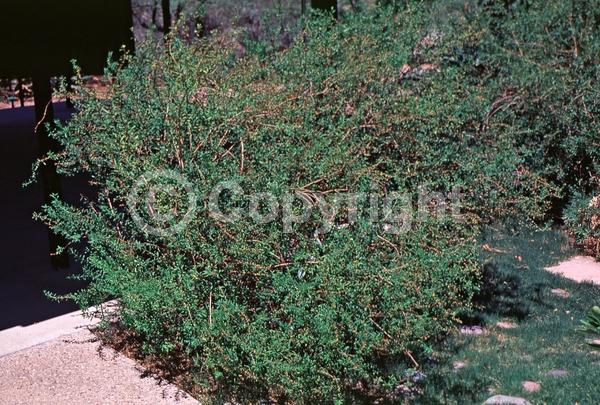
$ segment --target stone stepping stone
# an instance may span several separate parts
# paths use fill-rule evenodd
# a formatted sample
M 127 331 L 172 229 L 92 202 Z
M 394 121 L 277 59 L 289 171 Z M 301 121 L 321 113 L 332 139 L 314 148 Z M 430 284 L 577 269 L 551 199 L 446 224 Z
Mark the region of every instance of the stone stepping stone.
M 485 329 L 483 327 L 475 325 L 476 326 L 464 326 L 460 328 L 460 333 L 465 335 L 469 335 L 476 336 L 482 335 L 485 333 Z
M 458 371 L 466 367 L 467 363 L 466 361 L 454 361 L 453 363 L 453 367 L 454 371 Z
M 589 282 L 600 285 L 600 262 L 597 262 L 593 257 L 587 256 L 574 256 L 569 259 L 558 264 L 558 265 L 546 268 L 547 271 L 554 273 L 573 280 L 577 282 Z
M 563 298 L 568 298 L 570 297 L 570 293 L 567 291 L 563 289 L 557 288 L 551 290 L 551 293 L 555 295 L 559 296 Z
M 532 405 L 530 402 L 523 398 L 519 397 L 510 396 L 502 395 L 496 395 L 489 398 L 484 402 L 484 405 Z
M 547 372 L 546 375 L 552 377 L 562 377 L 567 375 L 568 373 L 568 371 L 561 369 L 554 369 Z
M 519 326 L 515 323 L 510 321 L 498 321 L 496 324 L 496 326 L 502 329 L 514 329 L 518 327 Z
M 522 384 L 523 389 L 527 392 L 532 393 L 540 391 L 541 387 L 541 384 L 537 382 L 533 381 L 524 381 Z

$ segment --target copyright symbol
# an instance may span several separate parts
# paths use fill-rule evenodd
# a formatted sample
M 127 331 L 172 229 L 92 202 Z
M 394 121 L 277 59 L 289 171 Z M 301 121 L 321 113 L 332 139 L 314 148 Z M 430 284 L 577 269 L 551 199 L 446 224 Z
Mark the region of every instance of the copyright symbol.
M 157 170 L 144 173 L 137 179 L 127 197 L 127 205 L 133 220 L 142 231 L 148 234 L 164 237 L 171 236 L 184 230 L 193 218 L 197 207 L 197 197 L 192 185 L 184 176 L 173 170 Z

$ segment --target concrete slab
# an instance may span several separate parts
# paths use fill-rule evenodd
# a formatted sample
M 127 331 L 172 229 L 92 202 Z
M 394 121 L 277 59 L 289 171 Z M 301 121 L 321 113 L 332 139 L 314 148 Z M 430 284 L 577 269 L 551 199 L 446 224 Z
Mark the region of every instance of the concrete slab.
M 159 381 L 152 377 L 142 377 L 143 369 L 134 361 L 100 344 L 92 333 L 85 329 L 74 334 L 55 339 L 43 344 L 5 356 L 0 358 L 0 405 L 25 404 L 59 404 L 63 405 L 94 404 L 154 404 L 199 404 L 196 400 L 169 383 Z
M 577 282 L 589 282 L 600 285 L 600 262 L 596 261 L 593 257 L 587 256 L 575 256 L 552 267 L 547 267 L 546 270 L 551 272 L 573 280 Z
M 100 320 L 90 318 L 83 315 L 81 311 L 75 311 L 70 313 L 26 326 L 17 326 L 0 331 L 0 357 L 50 341 L 64 335 L 68 335 L 97 324 Z M 91 314 L 101 309 L 104 311 L 113 311 L 116 307 L 117 301 L 110 301 L 99 307 L 94 307 L 89 310 Z
M 84 318 L 80 311 L 70 313 L 28 326 L 17 326 L 6 330 L 0 331 L 0 358 L 9 354 L 23 350 L 52 340 L 59 337 L 76 331 L 94 323 L 94 321 Z

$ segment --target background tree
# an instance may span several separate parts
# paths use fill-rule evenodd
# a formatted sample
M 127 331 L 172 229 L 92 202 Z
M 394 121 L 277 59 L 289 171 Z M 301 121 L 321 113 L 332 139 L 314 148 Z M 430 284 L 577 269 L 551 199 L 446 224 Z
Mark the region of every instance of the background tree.
M 336 18 L 336 20 L 338 15 L 337 10 L 337 0 L 311 0 L 311 8 L 326 11 L 333 11 L 334 18 Z

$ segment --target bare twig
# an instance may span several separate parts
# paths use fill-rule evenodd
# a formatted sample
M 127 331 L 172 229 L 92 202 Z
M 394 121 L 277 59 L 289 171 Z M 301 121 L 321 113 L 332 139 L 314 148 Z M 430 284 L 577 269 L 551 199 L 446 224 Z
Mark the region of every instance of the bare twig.
M 245 160 L 244 153 L 244 144 L 243 140 L 240 141 L 241 147 L 241 156 L 240 167 L 239 171 L 241 175 L 242 174 L 244 170 L 244 158 Z
M 41 119 L 36 124 L 34 129 L 34 133 L 38 133 L 37 132 L 39 125 L 43 123 L 47 115 L 48 108 L 50 105 L 52 101 L 51 99 L 46 105 L 44 111 L 44 113 Z

